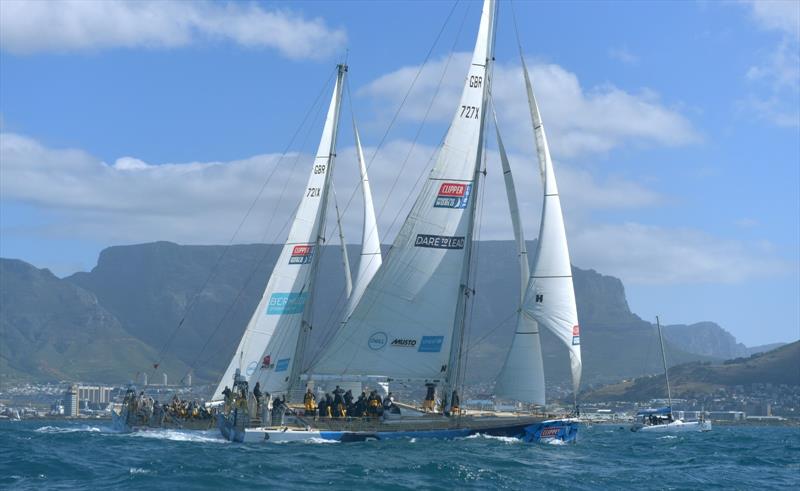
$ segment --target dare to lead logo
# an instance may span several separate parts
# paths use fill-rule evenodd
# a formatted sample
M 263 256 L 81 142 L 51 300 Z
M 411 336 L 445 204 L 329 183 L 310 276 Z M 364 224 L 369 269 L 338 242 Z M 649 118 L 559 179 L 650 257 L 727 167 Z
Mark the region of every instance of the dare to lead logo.
M 297 245 L 293 247 L 291 255 L 289 260 L 289 264 L 307 264 L 311 262 L 313 255 L 313 245 L 307 245 Z
M 464 209 L 467 205 L 471 191 L 471 184 L 461 183 L 449 183 L 445 182 L 440 185 L 438 194 L 433 207 L 442 208 Z
M 435 248 L 446 249 L 464 249 L 465 239 L 463 236 L 443 236 L 422 234 L 418 234 L 415 241 L 415 247 Z

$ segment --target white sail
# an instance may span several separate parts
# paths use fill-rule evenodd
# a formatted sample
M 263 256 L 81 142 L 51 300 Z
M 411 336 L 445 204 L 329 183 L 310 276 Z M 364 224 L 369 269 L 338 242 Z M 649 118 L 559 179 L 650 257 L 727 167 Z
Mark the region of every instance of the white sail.
M 533 126 L 536 139 L 539 160 L 544 182 L 544 195 L 541 221 L 536 253 L 534 258 L 532 274 L 527 289 L 523 306 L 523 311 L 555 334 L 569 349 L 573 388 L 576 395 L 580 384 L 581 370 L 580 330 L 578 320 L 569 254 L 561 205 L 552 162 L 543 125 L 536 101 L 523 59 L 523 67 Z
M 545 382 L 538 324 L 534 318 L 524 312 L 522 308 L 530 275 L 530 269 L 526 245 L 522 228 L 516 191 L 510 166 L 495 115 L 494 119 L 499 153 L 503 171 L 508 201 L 519 259 L 521 284 L 520 293 L 520 301 L 515 332 L 508 355 L 496 381 L 495 394 L 498 398 L 515 400 L 541 405 L 545 405 Z
M 331 185 L 331 191 L 333 195 L 336 215 L 338 233 L 340 242 L 340 247 L 342 256 L 342 260 L 345 277 L 345 290 L 347 298 L 350 298 L 353 290 L 353 285 L 349 260 L 341 219 L 335 187 L 333 183 Z
M 417 199 L 393 243 L 392 249 L 349 317 L 340 328 L 312 368 L 313 374 L 383 375 L 403 379 L 443 379 L 448 373 L 457 307 L 465 289 L 465 260 L 470 246 L 475 182 L 482 149 L 484 111 L 493 33 L 494 1 L 487 0 L 484 6 L 476 45 L 459 105 L 436 161 Z
M 225 386 L 232 383 L 233 375 L 237 369 L 249 379 L 251 386 L 257 381 L 261 382 L 262 390 L 277 393 L 286 391 L 296 364 L 296 354 L 301 332 L 305 330 L 304 320 L 312 294 L 312 287 L 321 246 L 324 241 L 323 235 L 330 177 L 333 171 L 337 127 L 343 79 L 346 67 L 340 65 L 338 74 L 319 146 L 310 175 L 285 244 L 277 260 L 261 300 L 248 324 L 240 343 L 214 394 L 213 399 L 222 399 L 221 392 Z
M 362 246 L 356 278 L 352 294 L 349 299 L 344 319 L 348 318 L 361 298 L 367 286 L 382 264 L 382 259 L 380 245 L 380 240 L 366 165 L 358 131 L 353 120 L 353 126 L 357 155 L 361 177 L 364 212 L 362 238 Z

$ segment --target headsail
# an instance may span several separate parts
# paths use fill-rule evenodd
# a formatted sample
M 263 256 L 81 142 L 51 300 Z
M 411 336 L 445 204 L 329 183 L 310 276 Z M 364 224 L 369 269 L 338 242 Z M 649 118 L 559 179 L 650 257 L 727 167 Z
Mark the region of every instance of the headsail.
M 371 192 L 368 178 L 366 165 L 358 131 L 354 119 L 353 126 L 357 156 L 361 177 L 364 212 L 362 240 L 362 247 L 357 274 L 352 293 L 349 297 L 348 305 L 344 319 L 348 318 L 359 301 L 364 291 L 382 264 L 382 259 L 380 247 L 380 240 Z
M 333 170 L 337 129 L 342 87 L 346 66 L 340 64 L 337 78 L 319 146 L 303 196 L 298 207 L 286 242 L 278 258 L 263 295 L 247 327 L 238 347 L 212 398 L 221 400 L 223 388 L 231 382 L 236 369 L 249 378 L 252 386 L 256 380 L 261 382 L 262 390 L 277 393 L 286 391 L 298 364 L 295 359 L 306 328 L 305 320 L 313 291 L 313 285 L 320 249 L 324 242 L 323 234 L 329 189 Z
M 484 111 L 493 41 L 494 0 L 487 0 L 484 5 L 475 49 L 458 108 L 432 170 L 394 242 L 390 253 L 347 320 L 342 325 L 311 370 L 313 374 L 347 375 L 379 375 L 409 379 L 443 379 L 447 376 L 457 310 L 466 289 L 464 274 L 470 246 L 476 179 L 481 161 Z
M 522 309 L 540 324 L 551 330 L 569 349 L 573 386 L 576 395 L 580 384 L 582 361 L 581 363 L 580 334 L 570 261 L 562 210 L 552 162 L 542 121 L 529 77 L 523 60 L 522 60 L 540 166 L 544 183 L 544 196 L 538 243 L 531 276 Z
M 520 290 L 520 307 L 517 314 L 517 321 L 515 333 L 511 346 L 503 367 L 497 378 L 495 389 L 495 395 L 500 398 L 504 398 L 542 405 L 546 403 L 545 394 L 545 383 L 538 323 L 522 309 L 526 291 L 530 276 L 530 269 L 526 245 L 521 223 L 516 192 L 510 165 L 497 123 L 496 114 L 494 118 L 499 153 L 502 166 L 509 206 L 520 265 L 520 276 L 522 284 Z

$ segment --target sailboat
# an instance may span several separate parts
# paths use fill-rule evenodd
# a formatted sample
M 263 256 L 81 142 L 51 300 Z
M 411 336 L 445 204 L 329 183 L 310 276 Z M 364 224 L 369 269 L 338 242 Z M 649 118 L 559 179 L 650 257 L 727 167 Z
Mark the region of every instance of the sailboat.
M 310 326 L 308 322 L 310 303 L 321 288 L 315 283 L 318 253 L 298 266 L 293 260 L 297 246 L 314 253 L 323 243 L 325 212 L 333 169 L 342 84 L 347 67 L 340 66 L 320 144 L 307 188 L 317 194 L 304 194 L 288 238 L 262 298 L 214 395 L 219 400 L 230 379 L 243 398 L 218 416 L 219 429 L 227 439 L 243 442 L 275 442 L 317 439 L 340 441 L 407 438 L 452 438 L 480 434 L 514 437 L 530 442 L 547 441 L 573 442 L 577 439 L 578 420 L 568 417 L 556 418 L 542 414 L 472 413 L 459 406 L 465 371 L 465 327 L 472 286 L 473 240 L 478 193 L 483 177 L 485 129 L 490 104 L 495 32 L 496 0 L 484 0 L 475 47 L 460 100 L 433 167 L 385 258 L 381 258 L 374 213 L 366 192 L 362 259 L 343 319 L 317 357 L 302 360 Z M 517 332 L 497 387 L 504 396 L 544 405 L 544 382 L 537 325 L 551 329 L 569 348 L 574 388 L 577 392 L 581 370 L 579 332 L 564 224 L 553 167 L 527 68 L 523 66 L 545 192 L 539 240 L 532 269 L 528 264 L 510 165 L 498 133 L 508 197 L 520 258 L 521 288 Z M 441 410 L 428 411 L 397 403 L 393 412 L 380 417 L 334 418 L 301 415 L 290 408 L 296 397 L 313 384 L 328 381 L 424 384 L 448 401 Z M 275 402 L 290 413 L 270 420 L 253 408 L 248 391 L 257 382 L 263 391 L 289 398 L 289 404 Z M 369 189 L 358 138 L 357 145 L 364 189 Z
M 637 412 L 634 423 L 631 427 L 631 431 L 638 432 L 702 432 L 711 431 L 712 427 L 711 422 L 706 420 L 684 422 L 683 420 L 674 418 L 665 351 L 659 317 L 656 315 L 656 321 L 662 357 L 668 400 L 668 406 L 660 408 L 650 408 L 641 410 Z

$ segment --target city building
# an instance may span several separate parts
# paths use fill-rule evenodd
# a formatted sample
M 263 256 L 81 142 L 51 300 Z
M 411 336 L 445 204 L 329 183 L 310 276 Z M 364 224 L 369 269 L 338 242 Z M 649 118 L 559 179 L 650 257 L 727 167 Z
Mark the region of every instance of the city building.
M 67 390 L 64 395 L 64 414 L 67 416 L 79 416 L 79 394 L 78 389 L 76 385 L 71 385 Z
M 109 403 L 111 399 L 110 395 L 111 391 L 111 387 L 99 386 L 84 386 L 82 385 L 77 387 L 78 395 L 80 401 L 85 401 L 86 403 L 101 404 Z

